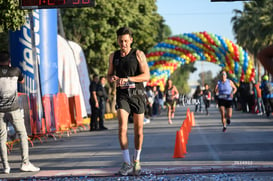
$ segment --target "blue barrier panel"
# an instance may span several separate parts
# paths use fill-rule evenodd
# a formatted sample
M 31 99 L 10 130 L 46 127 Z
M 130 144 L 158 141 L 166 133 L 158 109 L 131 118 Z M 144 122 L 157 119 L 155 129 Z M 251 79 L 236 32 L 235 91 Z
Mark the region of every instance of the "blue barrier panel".
M 57 44 L 57 9 L 51 9 L 49 10 L 33 10 L 30 16 L 26 17 L 27 21 L 19 31 L 9 32 L 11 61 L 12 66 L 19 67 L 24 75 L 25 81 L 24 85 L 19 85 L 19 91 L 28 94 L 30 97 L 30 103 L 33 110 L 33 119 L 38 128 L 35 132 L 39 133 L 41 129 L 41 119 L 43 116 L 42 102 L 41 97 L 46 94 L 58 94 L 58 67 Z M 35 39 L 31 36 L 34 35 Z

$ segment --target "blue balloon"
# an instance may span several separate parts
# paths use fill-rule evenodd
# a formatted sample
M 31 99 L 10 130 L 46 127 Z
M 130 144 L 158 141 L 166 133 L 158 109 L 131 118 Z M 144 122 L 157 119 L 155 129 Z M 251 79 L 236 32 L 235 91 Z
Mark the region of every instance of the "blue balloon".
M 147 62 L 149 67 L 153 66 L 155 62 L 156 61 L 151 61 Z
M 234 64 L 234 69 L 236 76 L 238 73 L 239 67 L 238 62 L 235 61 Z

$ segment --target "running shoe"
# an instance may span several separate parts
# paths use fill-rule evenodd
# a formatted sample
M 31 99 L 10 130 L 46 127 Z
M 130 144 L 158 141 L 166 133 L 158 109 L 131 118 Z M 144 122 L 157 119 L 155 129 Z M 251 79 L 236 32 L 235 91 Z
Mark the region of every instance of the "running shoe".
M 144 124 L 149 124 L 150 123 L 150 119 L 146 118 L 144 118 L 144 120 L 143 124 L 146 125 Z
M 231 122 L 230 119 L 227 119 L 227 123 L 229 126 Z
M 223 132 L 226 132 L 227 128 L 225 127 L 223 127 Z
M 133 169 L 133 175 L 138 176 L 141 174 L 141 168 L 140 161 L 136 161 L 135 159 Z
M 172 119 L 168 120 L 168 124 L 172 124 L 172 120 L 170 120 Z
M 132 165 L 125 162 L 124 161 L 120 170 L 119 169 L 119 174 L 123 176 L 127 176 L 127 175 L 132 173 L 133 172 L 133 168 Z
M 28 162 L 30 163 L 23 163 L 21 166 L 20 170 L 26 172 L 33 172 L 40 171 L 40 168 L 39 167 L 35 167 L 32 163 Z
M 4 168 L 4 171 L 2 171 L 6 174 L 9 174 L 10 172 L 10 167 L 8 167 Z

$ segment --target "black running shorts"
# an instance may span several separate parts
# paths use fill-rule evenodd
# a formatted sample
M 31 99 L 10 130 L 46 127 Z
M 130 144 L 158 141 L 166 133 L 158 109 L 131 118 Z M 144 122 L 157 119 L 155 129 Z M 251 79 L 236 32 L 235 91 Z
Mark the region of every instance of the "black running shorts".
M 127 111 L 128 113 L 133 112 L 131 113 L 142 114 L 145 112 L 145 105 L 146 107 L 145 100 L 145 96 L 143 95 L 135 95 L 131 96 L 127 95 L 117 95 L 116 105 L 116 109 L 123 109 Z
M 167 106 L 173 107 L 172 108 L 176 106 L 176 100 L 170 100 L 172 101 L 166 101 L 165 104 Z
M 232 108 L 233 101 L 232 100 L 218 99 L 218 105 L 219 107 L 224 106 L 226 108 Z

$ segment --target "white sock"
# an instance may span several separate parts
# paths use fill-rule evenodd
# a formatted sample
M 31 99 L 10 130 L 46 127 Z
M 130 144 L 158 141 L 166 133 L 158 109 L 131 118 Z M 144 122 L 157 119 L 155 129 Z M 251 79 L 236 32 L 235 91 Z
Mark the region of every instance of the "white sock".
M 134 160 L 138 160 L 139 162 L 140 158 L 141 150 L 135 150 L 134 156 Z
M 127 149 L 123 150 L 122 150 L 124 162 L 128 163 L 129 165 L 131 163 L 130 158 L 129 150 Z

